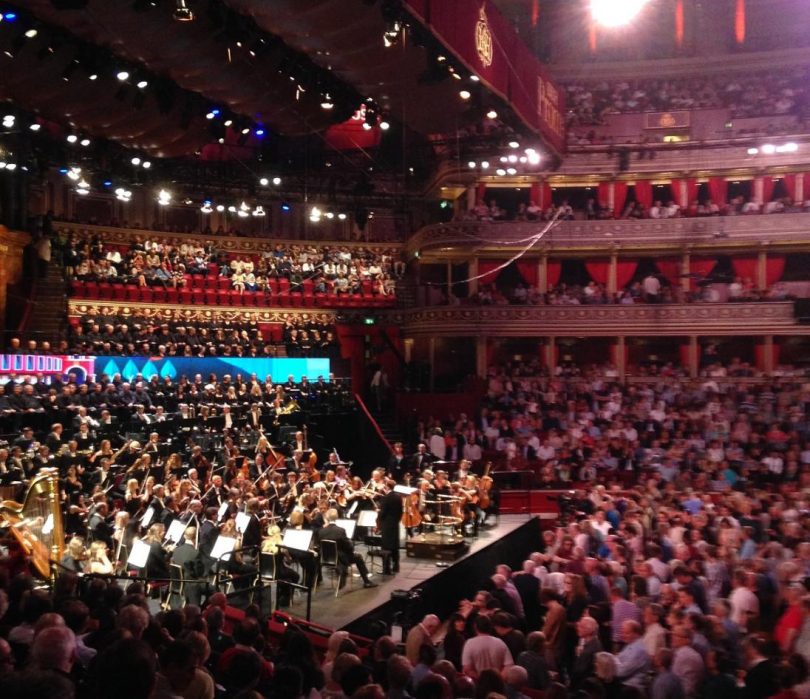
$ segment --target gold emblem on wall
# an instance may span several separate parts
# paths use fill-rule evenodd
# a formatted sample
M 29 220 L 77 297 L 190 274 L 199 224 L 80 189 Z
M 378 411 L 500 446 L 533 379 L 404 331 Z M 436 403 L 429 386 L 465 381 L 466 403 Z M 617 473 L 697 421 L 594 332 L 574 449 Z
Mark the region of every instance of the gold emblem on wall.
M 493 39 L 486 14 L 484 4 L 479 11 L 479 17 L 475 29 L 475 45 L 478 56 L 483 66 L 487 68 L 492 64 L 494 52 L 493 49 Z

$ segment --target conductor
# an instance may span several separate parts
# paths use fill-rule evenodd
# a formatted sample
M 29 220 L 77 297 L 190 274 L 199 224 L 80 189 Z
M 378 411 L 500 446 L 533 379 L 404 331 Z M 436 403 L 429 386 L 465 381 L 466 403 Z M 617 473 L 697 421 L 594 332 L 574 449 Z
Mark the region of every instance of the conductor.
M 389 575 L 399 573 L 400 523 L 403 513 L 403 506 L 402 497 L 393 490 L 394 481 L 390 480 L 386 484 L 391 490 L 381 498 L 378 505 L 379 509 L 377 519 L 382 541 L 381 548 L 391 554 L 384 559 L 383 575 Z

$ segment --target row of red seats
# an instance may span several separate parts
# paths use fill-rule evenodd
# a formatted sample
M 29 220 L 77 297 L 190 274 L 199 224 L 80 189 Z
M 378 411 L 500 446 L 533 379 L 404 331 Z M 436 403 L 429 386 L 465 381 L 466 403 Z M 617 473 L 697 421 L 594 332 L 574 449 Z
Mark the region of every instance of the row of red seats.
M 140 287 L 134 284 L 129 284 L 72 280 L 70 289 L 72 297 L 86 299 L 190 305 L 268 307 L 273 306 L 311 307 L 375 307 L 392 306 L 395 302 L 395 296 L 372 294 L 370 287 L 357 294 L 314 293 L 311 282 L 295 291 L 290 290 L 289 280 L 281 279 L 276 290 L 262 291 L 246 291 L 242 293 L 231 288 L 205 288 L 187 285 L 181 289 L 157 287 Z

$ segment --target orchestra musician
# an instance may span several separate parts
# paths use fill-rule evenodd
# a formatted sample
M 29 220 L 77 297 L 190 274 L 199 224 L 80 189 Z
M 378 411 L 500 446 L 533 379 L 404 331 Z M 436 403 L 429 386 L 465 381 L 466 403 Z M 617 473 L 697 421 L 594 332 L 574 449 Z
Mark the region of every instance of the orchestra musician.
M 306 451 L 306 446 L 303 431 L 299 431 L 301 430 L 295 432 L 293 440 L 289 444 L 290 454 L 293 455 L 297 451 L 303 452 Z
M 171 562 L 181 567 L 184 580 L 198 580 L 204 577 L 206 573 L 206 565 L 195 544 L 198 530 L 193 526 L 187 526 L 183 534 L 183 542 L 177 546 L 171 554 Z M 206 590 L 207 584 L 199 582 L 186 582 L 183 587 L 186 601 L 191 604 L 200 606 L 203 594 Z
M 414 473 L 419 474 L 435 460 L 428 450 L 424 443 L 417 444 L 417 451 L 413 456 L 411 469 Z
M 405 476 L 409 470 L 409 465 L 408 460 L 404 453 L 403 444 L 397 441 L 393 446 L 393 451 L 388 463 L 388 472 L 395 482 L 403 482 Z
M 363 580 L 363 587 L 376 587 L 376 583 L 370 580 L 368 570 L 362 557 L 354 551 L 354 546 L 344 530 L 335 523 L 338 518 L 338 511 L 332 507 L 326 513 L 325 517 L 326 525 L 315 533 L 320 548 L 320 542 L 327 540 L 334 541 L 337 549 L 337 569 L 339 577 L 338 588 L 343 589 L 346 584 L 351 565 L 355 565 Z

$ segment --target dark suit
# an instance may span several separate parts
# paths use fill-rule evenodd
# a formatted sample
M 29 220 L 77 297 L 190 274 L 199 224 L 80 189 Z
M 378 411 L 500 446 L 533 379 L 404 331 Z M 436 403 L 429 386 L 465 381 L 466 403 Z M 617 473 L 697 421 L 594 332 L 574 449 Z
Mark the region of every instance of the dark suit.
M 571 687 L 578 687 L 586 679 L 594 675 L 595 655 L 603 650 L 601 643 L 598 638 L 594 638 L 586 643 L 578 654 L 574 656 L 571 672 Z
M 772 660 L 767 659 L 753 666 L 747 673 L 745 677 L 745 686 L 742 692 L 743 699 L 760 699 L 764 697 L 769 697 L 775 694 L 779 691 L 779 686 L 776 667 Z
M 384 574 L 398 573 L 399 569 L 399 549 L 400 545 L 399 536 L 399 527 L 403 512 L 403 505 L 402 498 L 399 494 L 392 491 L 381 498 L 378 505 L 377 524 L 381 532 L 382 548 L 391 553 L 390 558 L 386 560 Z
M 175 549 L 171 556 L 171 563 L 181 566 L 184 579 L 200 579 L 205 573 L 205 565 L 199 551 L 191 544 L 185 541 Z M 206 585 L 199 583 L 186 583 L 184 592 L 186 599 L 190 604 L 199 605 Z
M 422 472 L 426 468 L 434 461 L 433 457 L 430 453 L 426 452 L 422 454 L 417 453 L 412 456 L 412 468 L 411 470 L 418 474 Z
M 516 588 L 521 598 L 523 604 L 526 626 L 529 631 L 540 629 L 540 605 L 539 601 L 540 581 L 532 574 L 524 573 L 520 573 L 512 576 L 512 581 Z
M 360 555 L 355 553 L 353 544 L 342 528 L 333 523 L 329 523 L 315 533 L 320 547 L 320 541 L 327 540 L 331 540 L 335 541 L 337 550 L 337 568 L 338 572 L 341 576 L 345 576 L 351 565 L 355 564 L 364 581 L 368 580 L 368 571 L 365 563 Z
M 249 522 L 242 537 L 242 548 L 261 545 L 262 538 L 260 521 L 256 515 L 252 514 Z

